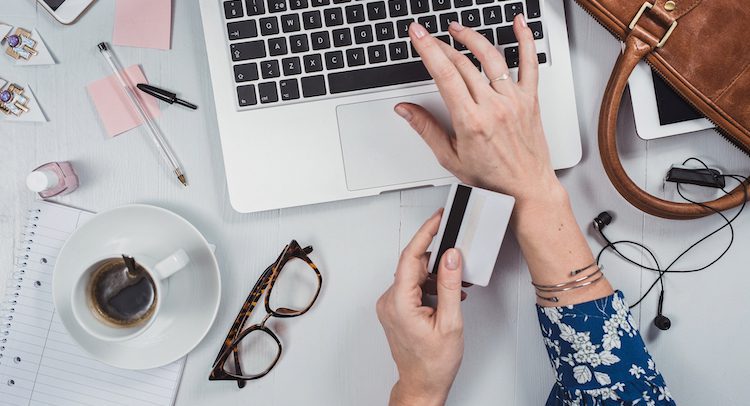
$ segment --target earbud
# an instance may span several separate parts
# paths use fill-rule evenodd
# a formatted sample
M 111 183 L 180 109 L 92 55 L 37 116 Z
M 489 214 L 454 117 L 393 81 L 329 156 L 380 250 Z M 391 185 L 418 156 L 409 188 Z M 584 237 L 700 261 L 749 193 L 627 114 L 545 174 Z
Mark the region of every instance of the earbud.
M 604 229 L 608 225 L 612 222 L 613 218 L 609 212 L 605 211 L 601 213 L 594 219 L 593 224 L 594 229 L 600 231 Z
M 671 320 L 667 317 L 662 314 L 662 310 L 664 295 L 663 290 L 660 294 L 658 303 L 657 314 L 653 322 L 656 327 L 663 331 L 670 329 L 671 325 Z

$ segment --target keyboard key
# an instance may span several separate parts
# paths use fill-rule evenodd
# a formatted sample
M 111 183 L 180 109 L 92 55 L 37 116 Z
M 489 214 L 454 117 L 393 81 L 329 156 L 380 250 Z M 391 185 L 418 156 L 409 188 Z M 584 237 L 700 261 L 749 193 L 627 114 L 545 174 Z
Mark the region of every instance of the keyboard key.
M 439 36 L 435 36 L 435 38 L 449 45 L 453 45 L 451 43 L 451 37 L 448 35 L 437 35 Z
M 429 12 L 429 5 L 428 0 L 410 0 L 411 10 L 411 14 L 419 14 Z
M 455 11 L 450 13 L 446 13 L 439 16 L 440 23 L 440 27 L 441 31 L 448 31 L 449 26 L 450 22 L 454 21 L 458 21 L 458 15 Z
M 509 68 L 519 67 L 519 51 L 517 46 L 513 46 L 505 49 L 504 51 L 506 62 Z
M 368 2 L 367 7 L 368 19 L 371 21 L 385 19 L 387 16 L 385 3 L 382 1 L 376 1 L 374 2 Z
M 279 37 L 277 38 L 272 38 L 268 40 L 268 48 L 270 56 L 276 56 L 283 55 L 288 53 L 286 42 L 286 39 L 283 37 Z
M 386 48 L 385 45 L 374 45 L 367 48 L 368 56 L 368 60 L 370 64 L 386 62 L 387 60 Z
M 456 8 L 468 7 L 473 5 L 473 0 L 454 0 L 454 4 Z
M 454 37 L 453 45 L 456 50 L 461 51 L 466 51 L 468 48 L 463 44 L 456 39 Z
M 236 65 L 233 67 L 235 79 L 235 81 L 239 83 L 242 82 L 253 81 L 259 79 L 257 65 L 256 63 L 248 63 L 244 64 Z
M 365 50 L 362 48 L 353 48 L 346 51 L 347 62 L 348 66 L 352 67 L 355 66 L 359 66 L 365 64 Z
M 539 64 L 543 64 L 547 62 L 547 57 L 545 53 L 538 53 L 537 55 Z
M 302 92 L 304 97 L 311 97 L 325 95 L 326 91 L 325 77 L 322 74 L 317 76 L 307 77 L 303 77 L 301 80 Z
M 428 33 L 434 34 L 438 32 L 438 28 L 437 19 L 434 15 L 431 15 L 418 18 L 418 23 L 425 27 Z
M 292 100 L 300 98 L 297 79 L 288 79 L 286 80 L 281 80 L 279 83 L 279 88 L 282 100 Z
M 506 4 L 504 7 L 505 14 L 507 22 L 512 22 L 516 15 L 523 14 L 523 4 L 519 2 L 520 3 L 516 3 Z
M 337 29 L 332 32 L 333 37 L 333 41 L 334 47 L 342 47 L 347 46 L 352 44 L 351 32 L 347 27 L 342 29 Z
M 502 23 L 502 10 L 500 6 L 493 6 L 491 7 L 487 7 L 483 9 L 484 25 L 492 25 Z
M 230 49 L 233 61 L 241 61 L 265 57 L 266 55 L 265 45 L 263 40 L 257 40 L 248 42 L 231 44 Z
M 266 79 L 278 77 L 280 76 L 280 71 L 279 62 L 276 60 L 268 60 L 270 61 L 265 61 L 261 63 L 261 73 L 263 78 Z
M 340 4 L 350 2 L 353 0 L 333 0 L 333 4 Z
M 249 106 L 257 104 L 256 94 L 254 85 L 247 85 L 243 86 L 239 86 L 237 89 L 238 99 L 238 104 L 242 107 Z
M 328 76 L 331 94 L 335 94 L 354 91 L 415 82 L 423 81 L 432 79 L 421 61 L 410 62 L 393 65 L 385 65 L 364 69 L 343 71 L 330 74 Z
M 312 45 L 312 50 L 318 50 L 330 48 L 331 44 L 329 34 L 327 31 L 319 31 L 321 32 L 310 33 L 310 38 Z
M 469 53 L 465 55 L 479 70 L 481 67 L 480 61 L 471 53 Z
M 311 55 L 305 55 L 303 58 L 303 62 L 304 68 L 306 73 L 317 72 L 323 70 L 323 64 L 321 55 L 317 54 L 313 54 Z
M 308 7 L 308 1 L 306 0 L 290 0 L 290 9 L 295 10 L 303 9 Z
M 353 27 L 354 39 L 356 44 L 360 44 L 373 42 L 373 36 L 372 27 L 368 25 Z
M 316 7 L 320 7 L 329 5 L 330 4 L 330 0 L 311 0 L 311 2 L 312 6 Z
M 478 9 L 472 9 L 466 10 L 461 12 L 461 16 L 462 24 L 467 27 L 476 27 L 481 24 L 480 17 L 480 13 Z
M 305 52 L 309 50 L 309 45 L 307 36 L 304 34 L 297 35 L 293 35 L 289 37 L 291 52 L 296 53 Z
M 497 27 L 497 45 L 504 45 L 518 42 L 514 32 L 512 26 L 506 26 L 502 27 Z
M 267 8 L 269 12 L 274 13 L 282 12 L 286 11 L 286 0 L 267 0 Z
M 332 8 L 324 10 L 324 17 L 326 26 L 329 27 L 336 26 L 344 24 L 343 16 L 343 12 L 341 8 Z
M 399 17 L 407 15 L 408 11 L 407 9 L 406 0 L 389 0 L 388 3 L 390 17 Z
M 279 33 L 279 29 L 277 17 L 267 17 L 265 18 L 261 18 L 259 21 L 261 35 L 265 36 L 277 34 Z
M 234 1 L 225 1 L 224 4 L 225 18 L 230 19 L 239 18 L 244 16 L 244 13 L 242 3 L 240 0 Z
M 481 29 L 481 30 L 477 30 L 477 32 L 484 36 L 491 44 L 495 45 L 493 29 Z
M 540 3 L 539 0 L 527 0 L 526 3 L 527 8 L 527 12 L 526 17 L 530 19 L 539 18 L 541 15 Z
M 342 51 L 333 51 L 325 53 L 325 59 L 326 69 L 331 70 L 344 68 L 344 56 Z
M 494 2 L 494 0 L 475 0 L 475 2 L 477 5 L 482 4 L 489 4 Z
M 365 21 L 365 16 L 364 7 L 360 4 L 356 4 L 345 7 L 345 10 L 347 23 L 359 23 Z
M 245 4 L 248 16 L 260 15 L 265 13 L 265 8 L 263 0 L 245 0 Z
M 382 22 L 384 23 L 379 23 L 375 25 L 375 34 L 378 41 L 384 41 L 396 38 L 395 37 L 395 31 L 394 26 L 392 22 Z
M 544 36 L 542 27 L 542 23 L 540 21 L 536 21 L 534 22 L 530 22 L 529 21 L 528 26 L 531 30 L 533 34 L 534 39 L 537 40 L 542 39 Z
M 409 37 L 409 33 L 408 32 L 410 24 L 414 22 L 414 19 L 406 19 L 404 20 L 400 20 L 396 22 L 396 29 L 399 38 L 404 38 Z
M 278 95 L 276 86 L 276 82 L 266 82 L 258 85 L 258 90 L 260 102 L 263 104 L 267 103 L 278 102 Z
M 412 41 L 409 42 L 409 43 L 411 51 L 412 57 L 416 58 L 420 58 L 420 56 L 418 52 L 414 46 Z
M 229 40 L 236 40 L 245 39 L 249 38 L 256 37 L 258 33 L 255 20 L 246 20 L 244 21 L 232 22 L 227 24 L 227 28 Z
M 452 6 L 450 0 L 432 0 L 433 11 L 439 11 L 448 9 Z
M 408 58 L 408 46 L 406 42 L 396 42 L 389 44 L 389 51 L 390 59 L 396 61 L 394 60 L 399 60 Z
M 301 62 L 299 57 L 291 57 L 282 59 L 281 63 L 283 70 L 284 76 L 289 76 L 303 73 L 302 70 Z
M 302 13 L 302 17 L 303 25 L 305 30 L 317 29 L 322 28 L 322 20 L 320 12 L 316 10 L 311 11 Z
M 286 33 L 300 31 L 301 29 L 300 19 L 298 14 L 289 14 L 280 16 L 282 31 Z

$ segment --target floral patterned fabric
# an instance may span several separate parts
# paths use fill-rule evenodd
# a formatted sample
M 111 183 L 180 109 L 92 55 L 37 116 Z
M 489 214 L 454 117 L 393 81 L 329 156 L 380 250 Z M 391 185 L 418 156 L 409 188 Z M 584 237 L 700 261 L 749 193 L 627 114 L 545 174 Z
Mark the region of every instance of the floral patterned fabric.
M 556 381 L 547 401 L 546 405 L 606 405 L 675 405 L 663 378 L 657 369 L 645 346 L 622 293 L 617 290 L 613 295 L 585 303 L 563 307 L 537 307 L 544 342 L 553 367 L 556 372 Z

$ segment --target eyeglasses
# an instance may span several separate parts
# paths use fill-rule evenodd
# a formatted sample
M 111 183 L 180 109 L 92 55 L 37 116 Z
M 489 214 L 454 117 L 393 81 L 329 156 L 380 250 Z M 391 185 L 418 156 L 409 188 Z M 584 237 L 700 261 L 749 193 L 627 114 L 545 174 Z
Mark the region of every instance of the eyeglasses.
M 230 330 L 213 365 L 209 380 L 236 380 L 239 388 L 243 388 L 246 381 L 258 379 L 268 374 L 275 366 L 281 357 L 282 345 L 278 337 L 266 324 L 270 318 L 293 318 L 303 315 L 312 307 L 319 295 L 322 285 L 322 276 L 317 267 L 307 256 L 314 250 L 310 246 L 303 248 L 293 239 L 283 250 L 276 261 L 263 272 L 243 305 Z M 244 328 L 246 322 L 250 317 L 254 308 L 265 292 L 265 315 L 261 323 Z M 247 352 L 253 352 L 249 357 Z M 301 302 L 304 306 L 297 306 Z

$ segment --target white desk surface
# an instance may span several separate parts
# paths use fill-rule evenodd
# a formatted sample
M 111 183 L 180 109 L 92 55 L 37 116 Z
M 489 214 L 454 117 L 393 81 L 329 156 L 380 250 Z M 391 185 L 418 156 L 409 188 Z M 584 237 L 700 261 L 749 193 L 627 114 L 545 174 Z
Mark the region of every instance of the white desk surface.
M 17 68 L 0 56 L 0 76 L 11 81 L 30 83 L 50 121 L 41 125 L 0 123 L 0 274 L 8 273 L 24 212 L 35 198 L 24 186 L 25 175 L 38 164 L 55 160 L 72 160 L 81 178 L 81 189 L 58 201 L 97 212 L 133 202 L 155 204 L 172 210 L 192 221 L 216 246 L 224 288 L 219 316 L 209 334 L 189 356 L 176 405 L 384 405 L 397 374 L 373 308 L 376 300 L 392 279 L 399 252 L 425 218 L 443 203 L 446 188 L 415 190 L 362 199 L 247 215 L 235 213 L 228 202 L 197 1 L 175 1 L 172 51 L 123 48 L 117 50 L 124 64 L 141 63 L 149 79 L 201 105 L 197 113 L 165 104 L 160 124 L 187 170 L 192 185 L 185 191 L 167 174 L 140 129 L 107 141 L 84 89 L 86 84 L 107 74 L 96 52 L 96 42 L 111 40 L 114 1 L 99 1 L 77 24 L 63 28 L 29 0 L 4 0 L 0 10 L 0 21 L 29 28 L 37 27 L 60 64 L 48 67 Z M 749 264 L 750 214 L 738 218 L 734 246 L 725 258 L 704 273 L 668 276 L 665 312 L 674 323 L 671 331 L 657 333 L 651 323 L 656 311 L 656 294 L 635 311 L 645 338 L 674 395 L 681 405 L 746 405 L 746 379 L 750 372 L 746 338 L 750 332 L 750 314 L 743 299 L 750 282 Z M 541 405 L 554 380 L 540 336 L 529 278 L 515 241 L 509 238 L 504 246 L 503 260 L 489 288 L 472 288 L 463 308 L 466 320 L 466 356 L 448 402 L 452 405 Z M 602 244 L 588 225 L 602 209 L 614 210 L 617 219 L 608 230 L 611 237 L 641 240 L 655 249 L 661 262 L 668 262 L 692 242 L 722 222 L 716 217 L 694 221 L 668 221 L 645 215 L 622 200 L 603 173 L 597 149 L 596 132 L 599 102 L 620 45 L 570 0 L 566 0 L 584 158 L 577 167 L 557 173 L 569 190 L 579 222 L 596 251 Z M 240 391 L 235 384 L 208 382 L 207 372 L 231 323 L 259 273 L 292 237 L 315 247 L 315 257 L 325 276 L 323 295 L 310 315 L 276 324 L 286 347 L 283 358 L 272 374 Z M 728 171 L 747 173 L 748 158 L 712 131 L 648 142 L 636 137 L 629 106 L 624 106 L 620 140 L 621 154 L 630 175 L 654 193 L 675 196 L 674 188 L 661 189 L 663 176 L 670 165 L 694 155 Z M 606 254 L 606 276 L 633 302 L 654 276 Z M 684 267 L 705 263 L 722 249 L 730 237 L 725 231 L 684 260 Z

